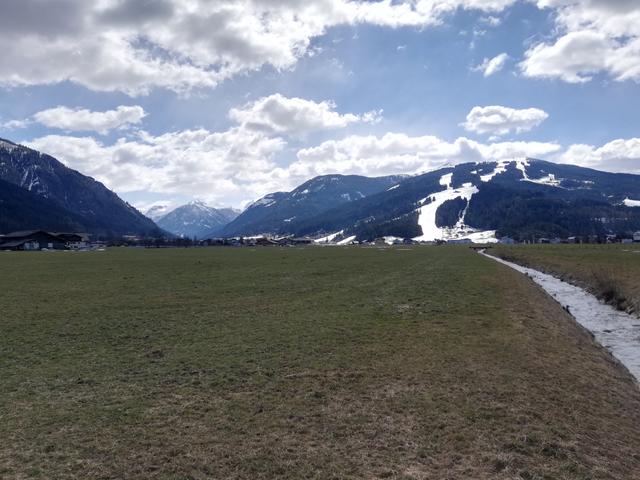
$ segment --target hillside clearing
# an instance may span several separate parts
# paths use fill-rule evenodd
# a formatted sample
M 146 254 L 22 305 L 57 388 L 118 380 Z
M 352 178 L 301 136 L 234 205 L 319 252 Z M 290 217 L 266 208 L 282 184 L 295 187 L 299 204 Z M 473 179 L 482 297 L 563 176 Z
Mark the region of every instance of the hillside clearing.
M 2 303 L 0 354 L 0 478 L 126 478 L 130 479 L 289 478 L 614 479 L 638 477 L 640 469 L 640 392 L 632 380 L 558 305 L 523 276 L 461 247 L 193 249 L 159 250 L 118 249 L 96 253 L 0 254 Z

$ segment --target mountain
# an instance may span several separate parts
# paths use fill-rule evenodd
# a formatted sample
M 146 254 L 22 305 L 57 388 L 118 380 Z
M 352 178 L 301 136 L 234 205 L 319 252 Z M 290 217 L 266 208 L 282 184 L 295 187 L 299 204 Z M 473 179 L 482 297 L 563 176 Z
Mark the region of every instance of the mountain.
M 179 236 L 191 238 L 203 238 L 206 236 L 212 236 L 218 231 L 238 216 L 240 212 L 231 208 L 217 209 L 209 206 L 199 201 L 195 201 L 177 208 L 162 216 L 156 221 L 157 225 L 167 231 Z
M 299 216 L 294 210 L 288 213 L 294 218 L 273 229 L 282 234 L 321 236 L 336 234 L 335 240 L 353 237 L 364 241 L 383 236 L 394 236 L 428 241 L 469 239 L 473 241 L 495 240 L 496 236 L 510 236 L 520 240 L 557 236 L 622 234 L 627 235 L 640 229 L 640 208 L 629 206 L 640 200 L 640 175 L 617 174 L 532 159 L 519 159 L 510 161 L 463 164 L 404 179 L 395 186 L 351 202 L 338 204 L 315 215 Z M 279 193 L 271 197 L 276 203 L 282 200 Z
M 67 210 L 58 204 L 10 183 L 0 180 L 0 232 L 8 232 L 34 228 L 53 231 L 85 231 L 82 217 Z
M 11 208 L 3 208 L 3 217 L 7 221 L 0 224 L 0 231 L 19 229 L 44 228 L 50 224 L 73 225 L 73 229 L 106 237 L 129 234 L 142 235 L 158 235 L 162 233 L 155 224 L 99 182 L 65 166 L 53 157 L 0 138 L 0 178 L 3 182 L 0 187 L 6 200 L 22 197 L 26 200 L 23 208 L 13 202 Z M 12 185 L 21 189 L 31 195 L 23 195 L 7 185 Z
M 396 185 L 406 177 L 400 175 L 374 178 L 351 175 L 327 175 L 317 177 L 304 183 L 291 192 L 278 192 L 267 195 L 252 204 L 240 215 L 218 233 L 224 236 L 251 235 L 265 233 L 282 234 L 289 233 L 292 225 L 314 217 L 334 208 L 357 201 L 390 188 Z

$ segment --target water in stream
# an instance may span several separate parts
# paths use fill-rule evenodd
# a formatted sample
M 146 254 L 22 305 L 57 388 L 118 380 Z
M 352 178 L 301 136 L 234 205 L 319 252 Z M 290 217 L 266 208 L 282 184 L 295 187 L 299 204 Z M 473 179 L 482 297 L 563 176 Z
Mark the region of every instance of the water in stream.
M 640 319 L 636 317 L 620 311 L 600 301 L 594 296 L 579 287 L 567 283 L 548 274 L 529 268 L 518 265 L 487 254 L 483 250 L 481 254 L 527 275 L 553 297 L 574 316 L 577 322 L 594 334 L 596 340 L 608 350 L 632 373 L 636 380 L 640 380 Z

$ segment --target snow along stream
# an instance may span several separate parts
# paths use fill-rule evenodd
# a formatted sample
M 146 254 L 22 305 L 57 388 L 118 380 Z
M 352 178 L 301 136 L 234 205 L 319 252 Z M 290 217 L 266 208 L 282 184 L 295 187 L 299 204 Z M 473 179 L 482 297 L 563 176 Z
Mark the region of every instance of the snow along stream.
M 577 322 L 592 333 L 595 337 L 596 341 L 602 345 L 629 370 L 636 380 L 640 380 L 640 320 L 636 317 L 620 311 L 600 301 L 594 296 L 582 289 L 550 275 L 506 261 L 488 254 L 482 249 L 481 254 L 527 275 L 570 312 Z

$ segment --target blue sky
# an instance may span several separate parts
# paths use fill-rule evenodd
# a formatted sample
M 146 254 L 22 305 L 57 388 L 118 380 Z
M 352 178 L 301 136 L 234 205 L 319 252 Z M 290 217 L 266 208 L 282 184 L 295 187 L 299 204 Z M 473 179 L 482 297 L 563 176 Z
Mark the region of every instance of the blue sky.
M 374 175 L 421 172 L 452 163 L 531 156 L 607 170 L 640 173 L 639 113 L 640 109 L 640 5 L 631 0 L 411 0 L 390 2 L 343 0 L 287 0 L 276 4 L 265 0 L 191 1 L 187 2 L 115 0 L 94 3 L 77 0 L 9 0 L 0 19 L 0 42 L 14 46 L 0 64 L 0 137 L 30 145 L 101 181 L 142 210 L 160 202 L 175 205 L 198 197 L 216 206 L 241 206 L 271 191 L 290 189 L 313 175 L 333 173 Z

